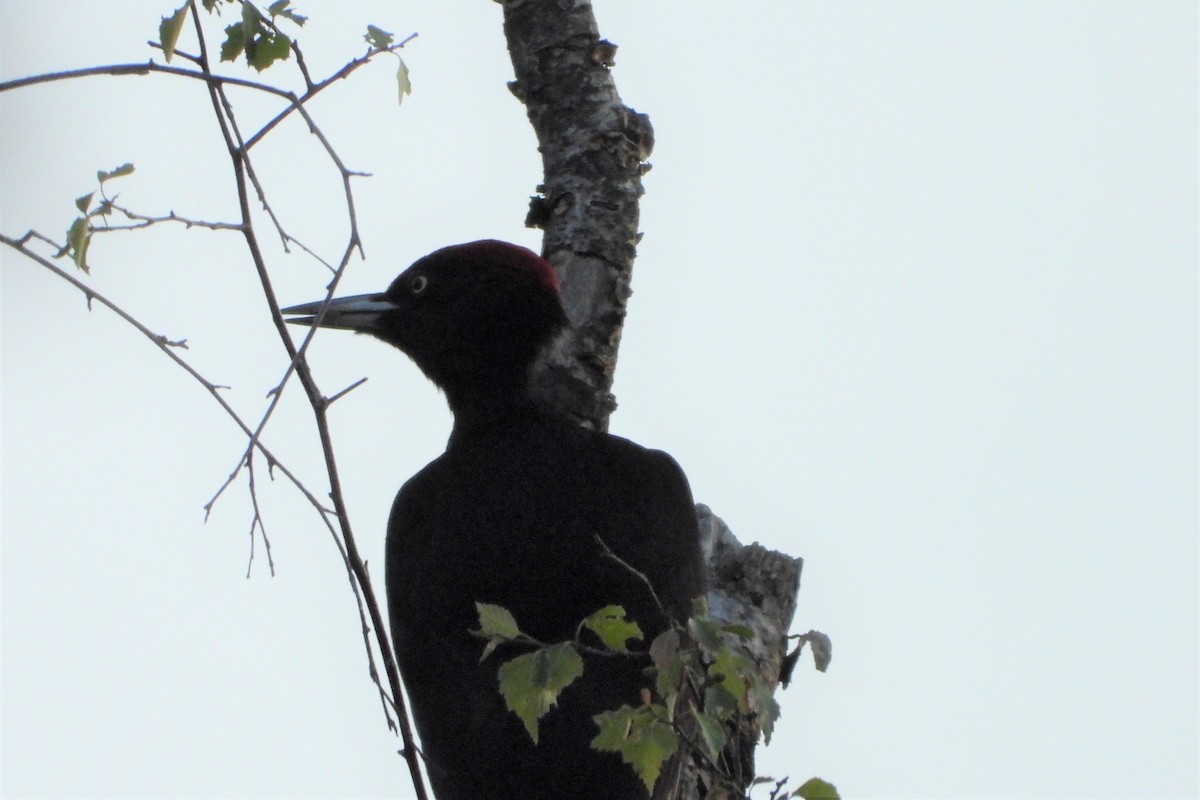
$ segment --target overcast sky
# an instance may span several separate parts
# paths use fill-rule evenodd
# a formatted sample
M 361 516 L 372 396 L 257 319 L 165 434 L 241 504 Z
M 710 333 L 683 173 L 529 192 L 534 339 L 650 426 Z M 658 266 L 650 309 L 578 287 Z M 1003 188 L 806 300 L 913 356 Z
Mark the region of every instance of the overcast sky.
M 851 797 L 1195 797 L 1199 792 L 1197 442 L 1197 5 L 1191 2 L 659 2 L 594 0 L 602 34 L 619 45 L 615 77 L 625 102 L 651 116 L 656 134 L 611 430 L 674 454 L 695 490 L 740 536 L 806 559 L 795 629 L 831 634 L 835 660 L 824 676 L 802 661 L 758 770 L 774 777 L 826 777 Z M 330 536 L 288 483 L 257 476 L 278 575 L 270 577 L 260 548 L 248 581 L 250 505 L 244 479 L 226 491 L 206 525 L 202 508 L 236 463 L 245 441 L 208 395 L 128 326 L 37 265 L 2 252 L 2 793 L 12 797 L 372 797 L 412 792 L 367 674 L 355 606 Z M 540 246 L 522 221 L 541 168 L 522 106 L 510 96 L 499 5 L 481 1 L 297 3 L 308 66 L 322 76 L 361 52 L 366 23 L 420 37 L 405 51 L 414 93 L 397 109 L 392 58 L 327 91 L 312 110 L 348 166 L 374 175 L 354 182 L 367 260 L 351 265 L 342 292 L 377 291 L 414 258 L 445 244 L 490 236 Z M 111 185 L 132 208 L 217 220 L 237 218 L 230 175 L 202 85 L 154 76 L 90 79 L 2 94 L 2 232 L 62 234 L 99 169 L 133 161 L 138 172 Z M 238 236 L 176 228 L 98 238 L 88 282 L 161 334 L 189 340 L 186 355 L 251 420 L 287 366 Z M 326 393 L 371 378 L 331 410 L 344 487 L 362 549 L 381 578 L 384 520 L 397 487 L 443 448 L 450 421 L 441 396 L 402 355 L 364 337 L 322 332 L 310 360 Z M 97 64 L 145 61 L 170 0 L 2 4 L 2 78 Z M 336 261 L 347 235 L 339 182 L 313 138 L 294 120 L 254 152 L 257 166 L 283 224 L 323 257 Z M 319 493 L 324 481 L 310 417 L 294 384 L 264 438 Z M 328 274 L 305 254 L 283 255 L 260 220 L 278 293 L 285 304 L 321 298 Z M 248 130 L 277 107 L 241 93 L 239 118 Z M 299 87 L 289 63 L 262 76 Z

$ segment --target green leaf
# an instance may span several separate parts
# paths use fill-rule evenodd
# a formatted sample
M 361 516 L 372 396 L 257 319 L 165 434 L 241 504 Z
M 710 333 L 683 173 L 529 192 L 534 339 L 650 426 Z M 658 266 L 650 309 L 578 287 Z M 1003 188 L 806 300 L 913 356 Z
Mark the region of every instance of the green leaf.
M 472 633 L 489 638 L 480 657 L 480 663 L 486 660 L 498 646 L 519 637 L 521 633 L 515 619 L 507 609 L 499 605 L 476 602 L 476 606 L 480 624 L 480 628 Z
M 402 105 L 405 96 L 411 94 L 412 90 L 411 82 L 409 76 L 409 71 L 404 60 L 397 55 L 399 64 L 397 73 L 398 95 L 398 105 Z
M 754 665 L 746 658 L 727 651 L 713 654 L 713 659 L 707 670 L 710 677 L 736 699 L 738 710 L 746 714 L 749 710 L 749 701 L 747 681 L 745 677 L 748 667 L 752 670 Z
M 159 28 L 159 40 L 164 52 L 165 60 L 169 63 L 173 57 L 178 39 L 185 23 L 189 4 L 185 3 L 170 17 L 162 18 Z
M 482 635 L 507 639 L 516 639 L 521 633 L 519 627 L 512 614 L 507 609 L 500 605 L 476 602 L 476 606 L 480 625 L 479 631 Z
M 640 641 L 644 638 L 638 623 L 628 620 L 624 607 L 617 605 L 610 605 L 599 610 L 584 620 L 583 625 L 594 632 L 607 648 L 623 653 L 629 652 L 627 642 L 631 639 Z
M 390 47 L 394 42 L 394 35 L 374 25 L 368 25 L 364 39 L 372 49 L 381 50 Z
M 704 699 L 704 713 L 711 715 L 721 720 L 727 720 L 740 710 L 740 705 L 737 697 L 722 684 L 718 683 L 706 688 Z
M 242 37 L 244 49 L 248 64 L 254 59 L 257 48 L 259 38 L 265 34 L 262 23 L 263 19 L 261 14 L 251 2 L 245 0 L 241 6 L 241 18 Z
M 681 644 L 679 631 L 674 628 L 669 628 L 656 636 L 649 646 L 649 652 L 656 667 L 661 669 L 678 656 Z
M 728 624 L 721 626 L 722 630 L 736 636 L 743 641 L 748 641 L 754 639 L 754 633 L 752 629 L 745 625 L 739 624 Z
M 665 708 L 657 705 L 634 707 L 624 706 L 614 711 L 606 711 L 592 718 L 601 730 L 590 744 L 593 749 L 604 752 L 616 752 L 631 766 L 651 793 L 665 762 L 679 749 L 679 739 L 673 727 L 661 718 L 665 713 Z
M 835 786 L 819 778 L 814 777 L 808 780 L 793 792 L 790 796 L 802 798 L 806 800 L 840 800 L 840 796 L 837 791 Z
M 780 714 L 780 706 L 763 682 L 757 679 L 752 682 L 752 696 L 753 704 L 757 713 L 757 720 L 762 730 L 765 743 L 769 745 L 773 733 L 774 725 Z
M 135 169 L 133 164 L 128 162 L 110 171 L 99 170 L 97 173 L 97 179 L 101 184 L 113 178 L 126 176 L 133 173 Z
M 75 205 L 80 212 L 86 214 L 93 198 L 96 192 L 91 192 L 75 199 Z
M 727 650 L 727 644 L 720 625 L 708 618 L 694 616 L 688 620 L 688 631 L 693 640 L 707 653 L 712 653 Z
M 696 711 L 694 715 L 701 733 L 703 741 L 708 751 L 709 756 L 715 763 L 722 752 L 726 743 L 728 734 L 721 721 L 700 711 Z
M 232 62 L 238 58 L 244 50 L 246 39 L 246 32 L 242 23 L 235 23 L 225 28 L 226 39 L 221 46 L 220 60 Z
M 595 736 L 590 744 L 591 748 L 603 752 L 619 752 L 628 737 L 636 709 L 626 704 L 617 709 L 603 712 L 592 719 L 599 728 L 599 733 Z
M 75 265 L 85 273 L 91 272 L 86 262 L 86 256 L 91 238 L 91 229 L 87 218 L 79 217 L 73 221 L 67 232 L 67 250 L 70 254 Z
M 242 24 L 247 28 L 247 34 L 251 35 L 255 32 L 261 29 L 261 25 L 263 17 L 260 11 L 248 0 L 243 0 L 241 7 Z
M 228 26 L 225 30 L 227 37 L 222 45 L 221 56 L 222 61 L 233 61 L 244 52 L 248 64 L 260 72 L 272 65 L 275 61 L 288 58 L 291 50 L 291 42 L 289 38 L 269 28 L 261 11 L 247 0 L 242 1 L 242 20 L 240 24 Z
M 499 669 L 500 690 L 509 709 L 520 718 L 534 743 L 538 742 L 538 720 L 556 705 L 560 692 L 580 677 L 583 672 L 583 660 L 568 641 L 522 655 L 505 662 Z
M 260 72 L 271 66 L 275 61 L 288 58 L 291 50 L 291 42 L 288 37 L 277 33 L 272 33 L 255 39 L 252 46 L 247 47 L 247 55 L 249 64 Z
M 267 12 L 273 17 L 280 16 L 290 20 L 302 27 L 309 17 L 297 13 L 287 8 L 292 0 L 278 0 L 270 5 Z
M 649 651 L 656 670 L 656 689 L 662 698 L 668 699 L 677 695 L 682 684 L 685 666 L 685 658 L 680 646 L 680 636 L 678 631 L 672 628 L 658 635 L 651 643 Z

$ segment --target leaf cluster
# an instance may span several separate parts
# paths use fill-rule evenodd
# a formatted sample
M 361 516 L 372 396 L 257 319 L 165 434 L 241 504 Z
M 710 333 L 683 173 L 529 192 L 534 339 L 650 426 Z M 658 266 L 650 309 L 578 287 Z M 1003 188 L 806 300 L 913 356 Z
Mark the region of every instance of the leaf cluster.
M 221 46 L 221 61 L 235 61 L 244 54 L 247 64 L 261 72 L 278 60 L 287 59 L 295 43 L 278 27 L 282 20 L 302 27 L 308 18 L 291 9 L 291 0 L 278 0 L 267 7 L 265 13 L 248 0 L 202 0 L 203 8 L 210 13 L 219 13 L 223 5 L 235 2 L 241 2 L 241 20 L 226 27 L 224 31 L 226 37 Z M 192 2 L 186 2 L 169 17 L 162 19 L 159 30 L 160 40 L 166 60 L 170 62 Z
M 286 60 L 292 52 L 296 53 L 302 71 L 307 75 L 297 41 L 286 34 L 279 26 L 285 22 L 301 28 L 309 19 L 291 7 L 291 0 L 277 0 L 269 5 L 264 12 L 249 0 L 200 0 L 206 12 L 219 14 L 223 6 L 234 3 L 241 3 L 241 20 L 224 28 L 225 37 L 220 48 L 220 61 L 234 62 L 243 57 L 248 65 L 261 72 L 281 60 Z M 396 42 L 394 34 L 370 23 L 363 38 L 372 52 L 380 51 L 391 52 L 398 60 L 397 79 L 399 105 L 412 90 L 408 66 L 395 50 L 405 44 Z M 195 0 L 188 0 L 168 17 L 162 18 L 159 27 L 159 42 L 167 62 L 171 62 L 190 10 L 194 8 Z
M 282 22 L 303 26 L 308 18 L 292 8 L 292 0 L 276 0 L 263 11 L 249 0 L 198 0 L 205 11 L 219 15 L 223 7 L 236 3 L 240 4 L 240 21 L 224 28 L 225 38 L 221 46 L 221 61 L 235 61 L 244 56 L 247 64 L 262 71 L 295 50 L 301 70 L 309 83 L 309 92 L 300 99 L 293 98 L 293 106 L 282 113 L 249 141 L 254 142 L 280 119 L 331 82 L 333 77 L 315 85 L 309 80 L 299 54 L 298 44 L 279 29 Z M 106 221 L 117 211 L 137 224 L 123 227 L 143 227 L 166 220 L 213 228 L 238 228 L 235 224 L 205 222 L 178 217 L 172 212 L 169 216 L 154 218 L 136 214 L 115 204 L 116 196 L 109 197 L 105 192 L 105 182 L 134 173 L 134 164 L 127 163 L 110 170 L 99 170 L 97 174 L 98 188 L 74 200 L 80 214 L 68 225 L 64 243 L 52 242 L 57 248 L 55 258 L 69 256 L 77 268 L 89 274 L 88 252 L 95 232 L 115 228 Z M 395 55 L 399 64 L 397 79 L 399 102 L 412 91 L 407 66 L 395 51 L 413 37 L 397 43 L 393 34 L 374 25 L 368 25 L 363 38 L 371 48 L 367 56 L 351 63 L 334 78 L 367 61 L 376 53 L 385 52 Z M 171 14 L 159 20 L 159 45 L 168 63 L 178 54 L 177 47 L 190 13 L 197 13 L 197 0 L 188 0 Z M 279 94 L 290 95 L 266 85 L 224 78 L 217 78 Z M 204 78 L 210 73 L 194 73 L 172 68 L 175 73 Z M 200 64 L 205 58 L 188 55 L 187 59 Z M 96 68 L 96 73 L 119 68 Z
M 66 242 L 58 252 L 55 257 L 69 255 L 77 268 L 86 273 L 91 272 L 87 261 L 87 254 L 95 227 L 95 221 L 110 216 L 114 209 L 115 196 L 111 199 L 105 194 L 104 186 L 107 181 L 134 173 L 134 164 L 126 163 L 111 170 L 97 170 L 98 189 L 76 198 L 75 204 L 81 215 L 72 221 L 66 233 Z M 98 192 L 101 196 L 100 202 L 93 206 L 93 202 Z
M 486 640 L 480 661 L 485 660 L 503 644 L 523 645 L 531 650 L 505 660 L 498 668 L 499 689 L 508 708 L 521 720 L 534 743 L 538 743 L 538 721 L 553 709 L 561 692 L 584 675 L 584 653 L 648 660 L 647 684 L 640 706 L 623 705 L 592 717 L 599 730 L 590 745 L 597 751 L 618 753 L 651 792 L 669 759 L 686 751 L 689 756 L 720 771 L 728 738 L 742 720 L 754 723 L 769 743 L 780 709 L 746 645 L 755 635 L 749 627 L 713 619 L 703 599 L 698 600 L 686 626 L 674 626 L 655 637 L 646 650 L 630 650 L 630 642 L 644 642 L 643 632 L 620 605 L 609 605 L 579 622 L 574 640 L 554 643 L 541 642 L 523 632 L 513 614 L 502 606 L 476 602 L 479 627 L 471 633 Z M 788 797 L 837 798 L 836 789 L 814 778 Z M 734 776 L 725 774 L 720 791 L 738 790 Z M 600 650 L 583 641 L 587 630 L 603 645 Z
M 287 59 L 292 49 L 292 40 L 278 28 L 277 18 L 287 19 L 299 26 L 303 25 L 307 18 L 289 10 L 290 0 L 279 0 L 267 8 L 269 19 L 251 3 L 243 0 L 242 5 L 241 22 L 232 24 L 225 29 L 226 38 L 221 47 L 221 61 L 235 61 L 244 54 L 247 63 L 260 72 L 281 59 Z M 215 0 L 205 0 L 206 7 L 215 4 Z

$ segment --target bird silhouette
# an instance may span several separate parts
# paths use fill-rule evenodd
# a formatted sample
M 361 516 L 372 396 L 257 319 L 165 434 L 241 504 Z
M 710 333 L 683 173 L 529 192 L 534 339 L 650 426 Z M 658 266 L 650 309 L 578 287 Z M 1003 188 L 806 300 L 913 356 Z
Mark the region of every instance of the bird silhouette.
M 704 592 L 704 573 L 692 496 L 683 472 L 670 456 L 607 433 L 582 428 L 533 400 L 528 387 L 531 367 L 540 352 L 569 323 L 558 294 L 559 280 L 549 263 L 529 250 L 500 241 L 484 240 L 443 248 L 416 261 L 382 292 L 290 307 L 291 322 L 367 333 L 402 350 L 445 394 L 455 419 L 445 452 L 401 486 L 386 528 L 386 584 L 393 642 L 435 796 L 443 800 L 645 800 L 647 792 L 639 778 L 617 755 L 591 750 L 595 714 L 625 704 L 638 705 L 641 691 L 651 685 L 643 658 L 585 656 L 585 674 L 560 695 L 558 704 L 541 719 L 536 746 L 498 691 L 497 668 L 502 661 L 523 651 L 510 644 L 481 661 L 484 642 L 469 632 L 478 625 L 476 601 L 509 608 L 524 632 L 546 643 L 573 639 L 581 620 L 606 605 L 621 604 L 646 635 L 642 647 L 674 621 L 685 621 L 693 599 Z

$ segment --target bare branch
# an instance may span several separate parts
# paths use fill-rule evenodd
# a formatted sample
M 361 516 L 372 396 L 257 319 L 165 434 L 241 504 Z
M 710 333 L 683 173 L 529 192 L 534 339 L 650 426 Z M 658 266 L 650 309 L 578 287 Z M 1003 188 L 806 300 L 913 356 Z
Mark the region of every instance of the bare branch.
M 279 96 L 288 99 L 294 98 L 294 93 L 260 82 L 228 76 L 224 76 L 160 64 L 152 60 L 143 63 L 106 65 L 31 76 L 0 82 L 0 93 L 30 86 L 85 77 L 143 75 L 154 73 L 172 75 L 212 83 L 239 86 Z
M 661 602 L 652 584 L 645 574 L 635 568 L 615 553 L 598 534 L 594 538 L 602 548 L 604 556 L 615 562 L 638 578 L 645 585 L 660 611 L 669 618 L 670 616 Z
M 365 383 L 368 379 L 367 377 L 363 377 L 337 393 L 330 397 L 325 402 L 326 408 L 336 401 L 354 390 Z
M 0 232 L 0 243 L 7 245 L 69 283 L 83 293 L 90 309 L 94 301 L 107 308 L 142 334 L 201 385 L 248 437 L 253 431 L 221 395 L 219 390 L 226 387 L 208 380 L 185 360 L 173 351 L 171 342 L 164 336 L 157 334 L 105 296 L 87 285 L 40 254 L 28 248 L 25 243 L 32 239 L 54 243 L 42 235 L 32 231 L 17 240 Z M 272 465 L 277 466 L 282 473 L 321 514 L 323 519 L 328 510 L 304 485 L 261 441 L 256 441 L 256 447 Z M 332 526 L 328 526 L 333 533 Z
M 106 218 L 104 226 L 92 228 L 97 232 L 139 230 L 163 223 L 178 223 L 187 228 L 197 227 L 212 230 L 242 231 L 241 223 L 215 222 L 185 217 L 178 214 L 173 210 L 164 215 L 156 216 L 141 214 L 125 207 L 110 202 L 110 207 L 134 223 L 129 225 L 117 224 L 109 224 Z
M 342 557 L 359 612 L 369 672 L 379 693 L 388 727 L 399 732 L 418 799 L 427 797 L 420 770 L 419 753 L 411 728 L 389 639 L 366 566 L 359 553 L 343 498 L 326 413 L 330 404 L 363 383 L 358 381 L 327 400 L 312 379 L 304 354 L 315 330 L 310 330 L 299 347 L 295 346 L 282 318 L 253 223 L 250 205 L 251 191 L 274 225 L 286 251 L 293 242 L 330 269 L 334 276 L 328 287 L 331 297 L 355 250 L 362 251 L 350 178 L 366 174 L 348 169 L 304 105 L 336 80 L 344 78 L 380 54 L 401 48 L 416 35 L 386 49 L 374 49 L 347 64 L 323 81 L 313 82 L 296 42 L 291 42 L 307 87 L 303 96 L 261 82 L 213 74 L 197 4 L 189 5 L 199 44 L 199 55 L 176 53 L 196 66 L 192 69 L 155 63 L 107 65 L 35 76 L 0 83 L 0 92 L 63 80 L 99 76 L 165 74 L 206 83 L 213 113 L 233 167 L 240 212 L 239 222 L 210 222 L 182 217 L 172 211 L 166 217 L 141 214 L 107 202 L 131 224 L 102 225 L 97 231 L 136 230 L 167 222 L 210 229 L 239 231 L 245 240 L 280 339 L 290 362 L 257 425 L 252 430 L 220 395 L 220 386 L 206 379 L 173 351 L 186 346 L 186 341 L 155 334 L 116 305 L 27 246 L 33 239 L 58 247 L 52 240 L 32 230 L 19 240 L 0 235 L 0 240 L 80 289 L 90 305 L 96 299 L 141 332 L 201 384 L 247 436 L 247 446 L 229 476 L 205 506 L 206 518 L 221 495 L 245 467 L 253 511 L 250 527 L 251 546 L 248 576 L 255 556 L 255 528 L 261 534 L 273 575 L 274 564 L 257 493 L 255 452 L 263 454 L 272 472 L 276 466 L 318 511 Z M 298 111 L 342 177 L 349 229 L 347 245 L 336 267 L 324 260 L 286 231 L 267 200 L 267 193 L 249 157 L 249 150 L 292 113 Z M 296 375 L 313 409 L 330 484 L 331 507 L 318 500 L 262 443 L 262 434 L 292 374 Z M 241 133 L 225 87 L 236 86 L 281 97 L 288 105 L 248 140 Z M 372 632 L 384 663 L 389 686 L 385 689 L 376 666 Z
M 318 93 L 333 83 L 346 77 L 382 53 L 389 53 L 401 49 L 416 38 L 418 34 L 414 32 L 403 40 L 385 49 L 373 49 L 363 56 L 348 63 L 336 72 L 318 83 L 310 85 L 308 91 L 291 106 L 280 113 L 269 121 L 245 143 L 247 150 L 253 147 L 279 123 Z
M 249 580 L 255 553 L 255 534 L 256 526 L 262 537 L 266 552 L 271 576 L 275 577 L 275 571 L 269 538 L 265 529 L 265 523 L 262 516 L 256 489 L 253 456 L 251 455 L 247 462 L 248 482 L 253 511 L 253 517 L 251 522 L 249 534 L 250 538 L 250 552 L 246 576 Z
M 204 514 L 204 521 L 207 522 L 217 501 L 228 487 L 233 484 L 243 468 L 247 465 L 247 454 L 243 453 L 241 458 L 233 470 L 226 478 L 213 495 L 203 506 Z M 258 444 L 257 438 L 254 444 Z
M 377 681 L 389 727 L 394 727 L 387 710 L 388 701 L 395 708 L 404 754 L 418 799 L 427 800 L 413 733 L 403 697 L 398 670 L 385 624 L 364 562 L 359 553 L 344 500 L 326 412 L 326 402 L 310 373 L 303 351 L 296 348 L 284 323 L 251 219 L 246 176 L 252 175 L 248 151 L 232 117 L 232 110 L 220 84 L 210 82 L 208 86 L 213 109 L 230 157 L 235 177 L 244 237 L 281 342 L 291 359 L 289 370 L 294 370 L 313 409 L 330 484 L 330 495 L 341 533 L 339 544 L 348 572 L 347 576 L 358 602 L 369 669 L 376 678 L 369 630 L 373 629 L 391 689 L 390 701 Z M 302 104 L 293 99 L 293 104 L 304 117 L 342 176 L 348 215 L 349 241 L 329 288 L 332 294 L 354 250 L 361 248 L 349 171 Z M 192 16 L 201 45 L 201 70 L 205 75 L 211 74 L 198 13 L 193 3 Z M 271 410 L 278 404 L 287 375 L 270 403 Z M 252 446 L 270 414 L 270 408 L 252 437 Z M 255 180 L 255 188 L 265 205 L 265 194 Z M 311 341 L 312 330 L 304 341 Z

